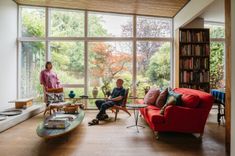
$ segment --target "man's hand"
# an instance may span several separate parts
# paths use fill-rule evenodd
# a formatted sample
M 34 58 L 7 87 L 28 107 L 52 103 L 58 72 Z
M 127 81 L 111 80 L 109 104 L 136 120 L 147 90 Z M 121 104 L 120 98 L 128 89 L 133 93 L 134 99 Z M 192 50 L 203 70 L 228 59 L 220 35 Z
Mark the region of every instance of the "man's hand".
M 107 101 L 113 101 L 111 99 L 113 98 L 110 96 L 105 99 Z
M 123 96 L 117 96 L 119 97 L 112 98 L 109 100 L 114 101 L 119 101 L 123 99 Z

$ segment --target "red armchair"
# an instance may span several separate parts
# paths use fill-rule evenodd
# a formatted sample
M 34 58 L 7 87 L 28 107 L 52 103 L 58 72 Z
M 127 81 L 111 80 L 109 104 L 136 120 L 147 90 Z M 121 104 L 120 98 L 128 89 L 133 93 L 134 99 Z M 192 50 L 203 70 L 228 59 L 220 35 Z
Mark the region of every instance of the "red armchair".
M 184 88 L 175 88 L 174 92 L 182 94 L 194 95 L 199 97 L 199 101 L 198 105 L 194 108 L 187 107 L 183 106 L 168 106 L 165 110 L 164 116 L 160 114 L 160 108 L 156 107 L 157 106 L 150 105 L 147 107 L 140 110 L 141 113 L 143 117 L 146 121 L 150 127 L 155 133 L 157 140 L 158 138 L 158 132 L 174 132 L 195 133 L 200 133 L 200 138 L 202 137 L 204 130 L 205 124 L 213 103 L 213 97 L 209 94 L 208 93 L 196 90 Z

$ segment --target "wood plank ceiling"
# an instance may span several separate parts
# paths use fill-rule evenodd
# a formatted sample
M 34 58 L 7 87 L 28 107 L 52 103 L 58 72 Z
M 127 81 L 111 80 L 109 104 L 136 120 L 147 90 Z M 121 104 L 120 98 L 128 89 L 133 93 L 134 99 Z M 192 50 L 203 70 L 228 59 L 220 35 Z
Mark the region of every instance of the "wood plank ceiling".
M 109 12 L 122 13 L 130 14 L 145 15 L 153 16 L 166 17 L 174 17 L 180 9 L 186 5 L 189 1 L 190 0 L 14 0 L 16 3 L 24 5 L 41 6 L 53 7 L 60 8 L 64 8 L 77 9 L 95 11 Z

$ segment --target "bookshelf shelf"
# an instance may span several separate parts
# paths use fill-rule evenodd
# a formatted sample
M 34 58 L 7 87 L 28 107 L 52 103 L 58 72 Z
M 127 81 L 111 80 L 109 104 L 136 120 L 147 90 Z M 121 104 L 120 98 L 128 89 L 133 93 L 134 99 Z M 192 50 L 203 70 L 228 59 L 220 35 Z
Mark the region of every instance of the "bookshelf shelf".
M 210 48 L 209 33 L 209 29 L 201 29 L 195 28 L 197 29 L 191 28 L 193 29 L 187 28 L 182 28 L 181 30 L 180 28 L 179 45 L 179 87 L 187 88 L 191 88 L 206 91 L 204 92 L 209 92 L 210 90 L 210 62 L 209 64 L 210 58 Z

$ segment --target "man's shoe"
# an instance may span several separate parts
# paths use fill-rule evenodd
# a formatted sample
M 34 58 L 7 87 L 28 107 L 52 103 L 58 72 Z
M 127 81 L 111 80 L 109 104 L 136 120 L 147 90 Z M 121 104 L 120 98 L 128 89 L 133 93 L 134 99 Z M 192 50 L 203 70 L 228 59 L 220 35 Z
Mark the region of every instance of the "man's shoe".
M 109 118 L 110 117 L 106 114 L 103 114 L 97 118 L 100 120 L 105 120 Z

